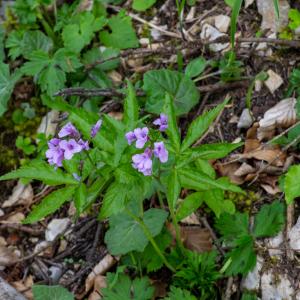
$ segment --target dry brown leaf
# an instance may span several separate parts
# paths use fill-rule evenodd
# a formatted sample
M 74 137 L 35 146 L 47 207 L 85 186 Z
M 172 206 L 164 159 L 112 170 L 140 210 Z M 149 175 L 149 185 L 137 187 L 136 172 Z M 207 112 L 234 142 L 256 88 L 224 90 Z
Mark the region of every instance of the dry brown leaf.
M 25 215 L 23 213 L 19 212 L 16 213 L 10 216 L 5 220 L 0 221 L 1 224 L 12 223 L 19 224 L 25 219 Z
M 256 171 L 256 169 L 250 165 L 246 163 L 243 163 L 234 173 L 235 176 L 242 177 L 249 174 L 250 173 L 252 173 Z
M 200 225 L 200 223 L 197 216 L 196 217 L 195 213 L 193 213 L 180 221 L 182 222 L 180 223 L 191 225 Z
M 265 184 L 261 184 L 261 186 L 268 194 L 275 195 L 278 193 L 282 192 L 281 191 L 278 187 L 273 187 L 269 185 Z
M 95 280 L 96 276 L 101 275 L 102 275 L 108 271 L 117 261 L 114 257 L 109 254 L 107 254 L 93 269 L 91 273 L 88 276 L 85 283 L 85 294 L 93 287 Z
M 0 266 L 10 266 L 12 262 L 13 261 L 17 260 L 17 257 L 15 253 L 10 249 L 4 246 L 0 246 Z
M 102 296 L 96 291 L 94 291 L 89 295 L 88 300 L 101 300 L 102 298 Z
M 11 196 L 3 203 L 2 207 L 5 208 L 10 207 L 16 205 L 24 205 L 29 206 L 31 203 L 33 199 L 33 190 L 31 185 L 25 185 L 21 183 L 21 181 L 20 180 L 13 190 L 13 192 Z
M 260 140 L 267 138 L 274 134 L 275 128 L 279 127 L 286 128 L 292 125 L 296 122 L 297 118 L 295 106 L 296 102 L 296 98 L 288 98 L 283 100 L 278 103 L 272 108 L 265 112 L 264 118 L 260 120 L 259 124 L 260 126 L 257 131 L 257 138 Z
M 167 294 L 167 292 L 168 284 L 165 282 L 160 281 L 162 280 L 150 280 L 152 287 L 153 285 L 155 289 L 153 299 L 158 299 L 165 298 Z
M 21 280 L 13 282 L 11 284 L 16 290 L 24 295 L 28 300 L 32 300 L 33 298 L 33 294 L 31 288 L 34 282 L 33 283 L 33 278 L 30 274 L 29 276 L 27 276 L 25 280 Z
M 258 149 L 261 145 L 260 141 L 257 139 L 247 139 L 245 142 L 244 149 L 244 153 L 248 153 L 253 151 L 254 150 Z
M 237 162 L 232 162 L 234 163 L 224 164 L 217 164 L 215 165 L 217 169 L 221 176 L 227 176 L 230 180 L 231 182 L 239 185 L 244 183 L 244 182 L 243 178 L 240 177 L 233 174 L 240 168 L 240 166 L 241 164 Z
M 199 252 L 200 253 L 204 252 L 211 251 L 212 247 L 212 240 L 210 232 L 207 229 L 201 228 L 198 226 L 183 226 L 180 228 L 181 234 L 181 236 L 183 240 L 183 245 L 184 243 L 185 247 L 193 251 Z

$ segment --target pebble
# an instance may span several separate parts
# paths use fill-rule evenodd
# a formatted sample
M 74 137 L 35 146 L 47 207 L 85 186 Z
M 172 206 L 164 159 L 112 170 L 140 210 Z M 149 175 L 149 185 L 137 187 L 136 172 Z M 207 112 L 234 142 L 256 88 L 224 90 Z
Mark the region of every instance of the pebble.
M 46 241 L 52 241 L 63 232 L 64 232 L 70 223 L 71 222 L 69 218 L 65 218 L 61 219 L 54 219 L 48 224 L 45 235 L 46 239 Z

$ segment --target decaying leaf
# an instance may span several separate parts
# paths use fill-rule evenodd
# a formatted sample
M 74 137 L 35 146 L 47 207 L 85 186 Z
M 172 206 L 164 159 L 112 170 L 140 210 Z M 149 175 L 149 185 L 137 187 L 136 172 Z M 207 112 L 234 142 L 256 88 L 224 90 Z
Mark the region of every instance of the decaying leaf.
M 23 213 L 19 212 L 16 213 L 10 216 L 5 220 L 0 221 L 0 223 L 4 224 L 7 223 L 12 223 L 19 224 L 25 219 L 25 215 Z
M 3 203 L 2 207 L 5 208 L 10 207 L 16 205 L 24 205 L 29 206 L 31 203 L 33 199 L 33 190 L 31 185 L 25 185 L 20 182 L 22 181 L 18 181 L 18 183 L 13 190 L 13 192 L 11 196 Z
M 230 180 L 231 182 L 239 185 L 244 183 L 244 181 L 240 176 L 236 176 L 235 173 L 240 167 L 240 163 L 236 162 L 232 162 L 234 163 L 225 164 L 221 164 L 221 163 L 215 165 L 218 171 L 221 176 L 227 176 Z
M 15 253 L 10 249 L 4 246 L 0 246 L 0 266 L 10 266 L 12 262 L 13 261 L 17 260 L 17 257 Z
M 274 134 L 275 128 L 279 127 L 286 128 L 294 124 L 297 119 L 295 106 L 296 102 L 296 98 L 288 98 L 283 100 L 278 103 L 264 114 L 264 118 L 260 120 L 259 124 L 260 126 L 257 131 L 257 138 L 260 140 L 268 138 Z
M 183 240 L 183 242 L 186 248 L 200 253 L 205 252 L 211 251 L 212 249 L 212 239 L 210 233 L 207 229 L 201 228 L 198 226 L 182 226 L 181 229 L 181 236 Z
M 234 173 L 235 176 L 241 177 L 250 174 L 248 173 L 252 173 L 256 171 L 256 168 L 255 168 L 250 165 L 246 163 L 243 163 Z
M 30 275 L 26 277 L 25 280 L 21 280 L 11 283 L 14 288 L 19 292 L 23 294 L 26 298 L 26 299 L 31 300 L 33 299 L 33 295 L 31 289 L 32 286 L 34 282 L 33 283 L 33 279 L 32 275 Z

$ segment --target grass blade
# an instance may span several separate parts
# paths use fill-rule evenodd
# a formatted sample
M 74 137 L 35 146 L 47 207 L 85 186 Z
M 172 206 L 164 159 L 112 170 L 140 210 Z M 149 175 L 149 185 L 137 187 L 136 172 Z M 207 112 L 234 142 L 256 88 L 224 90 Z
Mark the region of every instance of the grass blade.
M 230 35 L 231 44 L 232 48 L 234 48 L 235 42 L 235 35 L 237 28 L 237 21 L 240 11 L 243 1 L 244 0 L 235 0 L 232 11 L 231 18 Z

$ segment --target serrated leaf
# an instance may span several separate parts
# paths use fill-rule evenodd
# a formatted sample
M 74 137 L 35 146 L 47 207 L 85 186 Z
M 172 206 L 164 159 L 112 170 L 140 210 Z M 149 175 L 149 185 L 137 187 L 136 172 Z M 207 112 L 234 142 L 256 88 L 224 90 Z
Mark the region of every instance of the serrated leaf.
M 49 286 L 37 285 L 33 285 L 32 287 L 33 297 L 34 295 L 34 300 L 72 300 L 76 299 L 74 297 L 68 290 L 61 286 Z
M 132 6 L 133 9 L 137 11 L 144 11 L 148 9 L 153 6 L 156 2 L 158 0 L 134 0 Z
M 233 215 L 226 213 L 222 214 L 219 219 L 216 220 L 215 226 L 217 230 L 221 233 L 222 237 L 225 241 L 230 242 L 234 241 L 235 239 L 249 234 L 248 225 L 249 227 L 249 219 L 247 214 L 245 213 L 240 213 L 238 212 Z
M 73 184 L 79 184 L 71 175 L 65 173 L 59 169 L 55 170 L 54 167 L 49 165 L 42 161 L 31 161 L 31 163 L 20 168 L 20 169 L 12 171 L 0 177 L 0 181 L 14 179 L 23 178 L 32 180 L 33 179 L 42 181 L 47 184 L 50 185 Z
M 170 291 L 168 294 L 168 297 L 167 297 L 162 300 L 197 300 L 197 298 L 191 294 L 188 290 L 184 290 L 173 286 L 171 286 Z
M 190 61 L 185 70 L 185 73 L 188 77 L 193 78 L 200 75 L 204 70 L 207 64 L 207 62 L 204 57 L 200 57 L 195 59 L 191 61 Z
M 125 213 L 121 213 L 116 215 L 112 215 L 110 218 L 110 228 L 107 232 L 105 236 L 105 242 L 107 245 L 109 252 L 113 255 L 118 255 L 125 254 L 131 251 L 138 251 L 142 252 L 148 244 L 148 240 L 140 224 L 132 218 L 132 217 Z M 166 211 L 159 209 L 150 209 L 144 213 L 143 220 L 153 238 L 161 232 L 163 225 L 168 215 Z
M 19 30 L 15 30 L 11 32 L 10 32 L 6 40 L 5 45 L 6 48 L 9 48 L 8 56 L 12 59 L 14 60 L 19 56 L 22 54 L 22 46 L 24 31 Z
M 75 192 L 74 202 L 77 213 L 77 215 L 80 215 L 84 210 L 85 205 L 86 207 L 87 197 L 87 188 L 85 184 L 85 183 L 82 182 L 77 188 Z
M 22 76 L 24 74 L 18 69 L 12 74 L 10 74 L 9 67 L 10 66 L 1 62 L 0 63 L 0 117 L 6 112 L 7 108 L 7 104 L 10 98 L 13 91 L 15 85 Z
M 168 204 L 170 209 L 175 209 L 181 190 L 181 185 L 179 179 L 178 173 L 176 168 L 175 168 L 171 170 L 171 174 L 169 176 L 167 190 L 167 198 Z
M 179 205 L 177 210 L 176 213 L 177 220 L 178 222 L 187 217 L 194 212 L 200 207 L 203 202 L 203 196 L 202 192 L 194 192 L 186 197 Z
M 276 235 L 282 230 L 285 223 L 284 212 L 284 205 L 277 200 L 271 204 L 267 204 L 262 207 L 259 212 L 255 217 L 253 233 L 256 238 L 267 237 L 271 237 Z
M 136 278 L 132 281 L 129 277 L 123 274 L 119 274 L 117 282 L 113 285 L 106 288 L 101 289 L 101 293 L 103 296 L 103 300 L 148 300 L 152 299 L 154 292 L 154 288 L 150 286 L 148 277 Z M 110 273 L 108 275 L 108 281 L 114 281 L 114 274 Z
M 51 59 L 50 59 L 48 54 L 45 52 L 41 50 L 35 50 L 37 51 L 33 51 L 28 57 L 29 61 L 24 64 L 21 69 L 26 75 L 29 75 L 34 76 L 41 72 L 43 69 L 51 63 Z
M 111 31 L 111 33 L 108 31 L 104 31 L 100 32 L 100 39 L 103 44 L 107 47 L 113 47 L 111 48 L 121 49 L 136 48 L 139 46 L 139 42 L 137 38 L 136 34 L 132 25 L 131 18 L 125 15 L 122 10 L 119 14 L 110 18 L 107 23 Z
M 182 73 L 170 70 L 163 69 L 161 70 L 152 70 L 145 73 L 144 78 L 144 83 L 143 88 L 147 94 L 148 98 L 146 104 L 146 111 L 157 114 L 161 112 L 164 105 L 162 99 L 164 99 L 166 93 L 170 94 L 174 102 L 175 115 L 179 115 L 186 114 L 198 103 L 200 96 L 199 92 L 192 80 Z
M 219 188 L 219 189 L 231 191 L 239 193 L 244 193 L 241 188 L 231 183 L 223 178 L 219 178 L 218 180 L 214 180 L 204 173 L 190 168 L 188 169 L 183 168 L 178 170 L 179 177 L 182 187 L 193 189 L 197 191 L 201 191 L 208 190 L 214 188 Z
M 50 194 L 44 198 L 40 204 L 36 206 L 26 218 L 23 222 L 25 224 L 31 224 L 40 220 L 48 215 L 53 213 L 60 208 L 63 204 L 71 199 L 74 193 L 76 186 L 69 186 L 55 191 Z
M 135 91 L 133 86 L 129 80 L 127 80 L 127 86 L 128 84 L 127 91 L 127 95 L 125 99 L 124 106 L 124 122 L 126 125 L 127 130 L 129 131 L 134 129 L 138 120 L 138 110 L 139 108 L 138 103 L 136 97 Z
M 224 102 L 213 109 L 201 115 L 192 122 L 189 127 L 185 138 L 182 143 L 181 150 L 184 151 L 187 149 L 201 137 L 209 128 L 209 127 L 212 123 L 217 117 L 224 108 L 227 103 L 228 103 L 229 99 L 226 99 Z
M 291 204 L 292 202 L 295 198 L 300 196 L 300 187 L 299 183 L 300 173 L 300 165 L 296 165 L 290 167 L 285 177 L 284 191 L 285 193 L 285 199 L 287 203 L 287 204 Z
M 100 30 L 101 28 L 105 26 L 106 22 L 106 18 L 102 17 L 96 19 L 92 13 L 88 12 L 84 12 L 76 18 L 74 23 L 69 24 L 65 26 L 62 33 L 62 37 L 64 44 L 65 48 L 70 51 L 76 53 L 80 53 L 83 48 L 90 43 L 93 37 L 95 32 Z
M 249 272 L 255 267 L 256 263 L 256 254 L 254 250 L 254 242 L 252 237 L 250 235 L 246 236 L 243 236 L 237 240 L 236 239 L 235 245 L 236 247 L 225 256 L 230 259 L 230 263 L 225 272 L 225 275 L 229 276 L 233 276 L 239 274 L 245 275 Z

